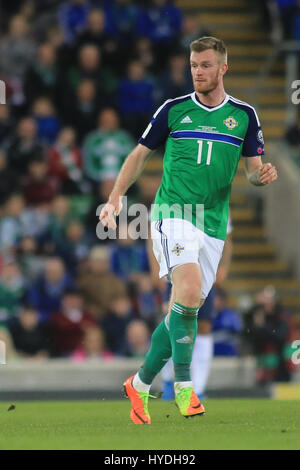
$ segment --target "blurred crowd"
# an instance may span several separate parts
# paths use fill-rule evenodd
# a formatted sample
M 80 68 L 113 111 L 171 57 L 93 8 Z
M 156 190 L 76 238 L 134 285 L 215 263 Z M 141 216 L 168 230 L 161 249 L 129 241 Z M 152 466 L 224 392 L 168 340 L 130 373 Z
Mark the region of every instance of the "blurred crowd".
M 271 0 L 276 5 L 279 16 L 281 22 L 282 30 L 283 40 L 300 40 L 300 4 L 299 0 Z
M 189 93 L 193 89 L 187 62 L 189 42 L 206 33 L 193 15 L 184 15 L 172 2 L 164 0 L 135 1 L 127 0 L 73 0 L 62 2 L 53 0 L 4 2 L 0 5 L 0 79 L 5 82 L 7 103 L 0 105 L 0 329 L 11 354 L 29 358 L 56 357 L 71 357 L 78 361 L 91 356 L 107 358 L 114 356 L 142 357 L 148 349 L 150 336 L 169 294 L 169 286 L 157 288 L 152 281 L 145 241 L 134 241 L 127 224 L 120 226 L 123 237 L 118 241 L 100 240 L 95 232 L 99 221 L 96 212 L 98 206 L 106 201 L 123 162 L 150 121 L 154 111 L 165 99 Z M 160 182 L 160 172 L 147 172 L 128 194 L 129 202 L 143 202 L 149 209 Z
M 98 218 L 96 214 L 97 207 L 107 199 L 123 162 L 148 124 L 154 111 L 166 99 L 186 94 L 193 90 L 187 60 L 190 41 L 208 33 L 195 15 L 186 15 L 169 0 L 148 0 L 136 2 L 130 0 L 8 1 L 2 0 L 0 8 L 0 79 L 6 83 L 7 104 L 0 104 L 0 338 L 6 342 L 8 355 L 32 360 L 53 357 L 66 357 L 79 361 L 94 357 L 106 360 L 116 356 L 141 358 L 146 354 L 153 329 L 166 309 L 170 288 L 168 284 L 153 281 L 146 241 L 135 241 L 128 224 L 121 225 L 118 232 L 124 235 L 115 241 L 99 240 L 96 233 Z M 215 355 L 239 356 L 247 343 L 254 354 L 274 354 L 282 365 L 285 346 L 292 336 L 291 329 L 282 329 L 274 344 L 270 334 L 273 323 L 284 321 L 282 312 L 275 301 L 267 310 L 261 299 L 243 322 L 239 313 L 229 308 L 226 292 L 220 287 L 215 299 L 213 332 L 215 341 Z M 129 203 L 140 202 L 150 208 L 160 181 L 160 173 L 153 170 L 145 173 L 128 193 Z M 274 345 L 265 351 L 268 339 Z

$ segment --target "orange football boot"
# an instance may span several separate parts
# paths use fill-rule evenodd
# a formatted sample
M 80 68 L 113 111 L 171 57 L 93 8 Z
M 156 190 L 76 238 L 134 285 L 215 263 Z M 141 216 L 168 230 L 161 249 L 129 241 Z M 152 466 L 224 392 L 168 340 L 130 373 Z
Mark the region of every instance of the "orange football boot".
M 132 405 L 130 413 L 130 417 L 134 424 L 151 424 L 151 419 L 148 410 L 148 401 L 150 394 L 147 392 L 140 392 L 134 389 L 133 384 L 132 386 L 134 376 L 131 376 L 125 381 L 124 386 L 125 395 L 128 397 Z
M 178 407 L 181 414 L 187 418 L 205 414 L 205 409 L 198 398 L 194 391 L 192 387 L 184 387 L 181 391 L 177 393 L 175 397 L 175 401 Z

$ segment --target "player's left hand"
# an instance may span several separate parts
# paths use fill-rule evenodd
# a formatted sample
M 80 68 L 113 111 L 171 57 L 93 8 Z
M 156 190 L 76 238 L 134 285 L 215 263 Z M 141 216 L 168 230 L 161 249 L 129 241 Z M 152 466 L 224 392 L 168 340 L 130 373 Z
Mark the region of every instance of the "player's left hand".
M 276 167 L 274 166 L 270 163 L 265 163 L 260 167 L 259 172 L 259 178 L 261 183 L 265 185 L 269 184 L 276 180 L 278 176 Z

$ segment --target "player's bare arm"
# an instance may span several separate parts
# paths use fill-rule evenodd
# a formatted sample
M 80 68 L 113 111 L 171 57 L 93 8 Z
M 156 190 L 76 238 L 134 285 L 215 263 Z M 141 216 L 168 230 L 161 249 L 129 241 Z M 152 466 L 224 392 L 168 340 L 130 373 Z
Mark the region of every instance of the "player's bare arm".
M 109 198 L 107 202 L 101 211 L 99 218 L 103 225 L 109 228 L 116 229 L 115 216 L 119 215 L 122 208 L 121 201 L 121 197 L 126 193 L 128 189 L 138 178 L 142 171 L 147 160 L 150 156 L 151 150 L 142 144 L 138 144 L 126 159 L 121 169 Z
M 245 170 L 248 181 L 252 184 L 256 186 L 263 186 L 271 183 L 276 180 L 278 176 L 276 167 L 270 163 L 263 164 L 260 156 L 255 156 L 248 158 L 250 157 L 244 159 L 245 165 Z

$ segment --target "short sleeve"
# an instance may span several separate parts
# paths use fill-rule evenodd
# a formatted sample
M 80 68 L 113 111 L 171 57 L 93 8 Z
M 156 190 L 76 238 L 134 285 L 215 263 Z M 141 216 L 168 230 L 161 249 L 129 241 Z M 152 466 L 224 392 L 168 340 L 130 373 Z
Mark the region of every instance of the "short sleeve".
M 245 137 L 242 150 L 242 155 L 245 157 L 249 157 L 253 156 L 264 155 L 264 141 L 263 134 L 259 120 L 255 111 L 252 107 L 247 113 L 249 118 L 248 127 Z
M 168 113 L 169 109 L 168 102 L 167 100 L 155 113 L 151 121 L 141 137 L 138 142 L 152 150 L 153 150 L 164 144 L 170 132 L 168 124 Z

